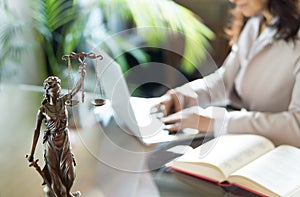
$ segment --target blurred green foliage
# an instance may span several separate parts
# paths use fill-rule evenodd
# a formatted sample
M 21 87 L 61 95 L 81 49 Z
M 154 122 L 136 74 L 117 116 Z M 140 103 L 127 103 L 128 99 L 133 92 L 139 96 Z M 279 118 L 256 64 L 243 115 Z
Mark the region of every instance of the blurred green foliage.
M 49 75 L 55 75 L 60 76 L 67 67 L 61 60 L 62 55 L 67 54 L 73 51 L 82 51 L 91 50 L 91 42 L 113 57 L 122 67 L 123 71 L 128 70 L 129 63 L 124 54 L 129 54 L 136 59 L 138 63 L 143 63 L 149 61 L 149 56 L 143 49 L 139 47 L 139 43 L 144 42 L 154 47 L 159 47 L 167 39 L 170 34 L 180 34 L 185 36 L 185 44 L 184 53 L 182 61 L 182 68 L 184 72 L 191 73 L 195 70 L 196 66 L 204 57 L 204 53 L 200 52 L 209 47 L 209 40 L 214 38 L 214 33 L 202 23 L 200 19 L 189 10 L 170 0 L 91 0 L 87 1 L 73 0 L 32 0 L 29 5 L 31 21 L 23 21 L 21 16 L 18 15 L 2 1 L 1 8 L 5 16 L 5 20 L 0 26 L 0 46 L 2 50 L 0 54 L 0 72 L 3 72 L 3 64 L 8 61 L 20 61 L 23 52 L 29 47 L 40 47 L 44 56 L 44 62 L 39 65 L 45 66 Z M 128 37 L 114 36 L 120 32 L 125 31 L 132 28 L 141 29 L 150 29 L 141 33 L 137 31 L 130 31 Z M 25 40 L 20 38 L 24 31 L 29 31 L 34 33 L 34 40 Z

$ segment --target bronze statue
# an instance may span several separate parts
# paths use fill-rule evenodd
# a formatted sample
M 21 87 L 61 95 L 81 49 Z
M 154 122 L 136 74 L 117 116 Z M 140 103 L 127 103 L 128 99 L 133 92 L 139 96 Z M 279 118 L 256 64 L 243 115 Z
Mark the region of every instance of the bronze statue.
M 61 96 L 61 80 L 55 76 L 50 76 L 43 83 L 45 91 L 44 98 L 38 111 L 37 116 L 36 128 L 35 128 L 32 147 L 30 155 L 26 157 L 30 163 L 31 162 L 30 166 L 34 166 L 44 180 L 44 184 L 48 190 L 46 196 L 52 197 L 67 197 L 80 196 L 80 192 L 71 193 L 71 188 L 75 178 L 75 167 L 76 165 L 75 160 L 70 148 L 70 144 L 68 134 L 68 115 L 66 106 L 72 104 L 72 99 L 79 91 L 82 87 L 82 103 L 84 100 L 84 80 L 86 72 L 86 64 L 85 62 L 86 58 L 96 59 L 103 56 L 97 56 L 93 53 L 72 53 L 69 55 L 63 56 L 63 60 L 68 59 L 70 65 L 70 59 L 77 58 L 80 63 L 79 66 L 79 70 L 81 78 L 79 80 L 71 91 L 65 95 Z M 34 155 L 39 136 L 42 123 L 44 119 L 46 128 L 44 132 L 43 142 L 44 146 L 44 155 L 45 165 L 42 171 L 37 164 L 38 160 L 34 160 Z

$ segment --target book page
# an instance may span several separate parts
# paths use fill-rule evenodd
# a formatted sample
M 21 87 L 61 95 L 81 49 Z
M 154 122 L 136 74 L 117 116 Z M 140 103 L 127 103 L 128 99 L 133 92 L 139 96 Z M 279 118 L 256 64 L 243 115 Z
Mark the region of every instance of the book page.
M 291 146 L 283 145 L 273 150 L 251 163 L 247 165 L 243 168 L 235 172 L 232 176 L 242 176 L 246 177 L 254 182 L 264 186 L 266 188 L 279 196 L 292 196 L 292 194 L 299 190 L 300 186 L 300 169 L 299 165 L 300 161 L 300 149 Z M 260 191 L 266 193 L 263 189 L 262 191 L 258 186 L 253 190 Z M 247 180 L 244 180 L 242 184 L 247 187 Z M 235 177 L 229 178 L 234 181 Z
M 267 139 L 258 135 L 242 134 L 237 135 L 227 135 L 221 136 L 210 141 L 202 145 L 190 152 L 179 158 L 176 162 L 190 163 L 197 164 L 201 164 L 202 163 L 212 165 L 220 169 L 224 173 L 225 178 L 238 169 L 257 158 L 266 153 L 274 148 L 274 145 Z

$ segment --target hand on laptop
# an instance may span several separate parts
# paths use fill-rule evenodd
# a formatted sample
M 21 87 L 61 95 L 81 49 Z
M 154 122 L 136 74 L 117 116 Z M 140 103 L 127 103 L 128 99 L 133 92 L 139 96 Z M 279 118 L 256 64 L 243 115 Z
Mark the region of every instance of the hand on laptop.
M 193 92 L 187 90 L 183 88 L 179 87 L 179 88 L 169 90 L 167 93 L 160 97 L 161 100 L 159 104 L 155 105 L 152 110 L 152 113 L 162 113 L 164 117 L 165 116 L 178 112 L 187 107 L 195 106 L 197 102 L 197 95 Z
M 187 108 L 175 113 L 161 119 L 166 125 L 166 129 L 170 131 L 171 132 L 175 132 L 185 128 L 189 128 L 196 129 L 200 131 L 211 133 L 213 132 L 213 119 L 212 119 L 204 113 L 206 111 L 199 107 L 195 106 L 193 107 Z

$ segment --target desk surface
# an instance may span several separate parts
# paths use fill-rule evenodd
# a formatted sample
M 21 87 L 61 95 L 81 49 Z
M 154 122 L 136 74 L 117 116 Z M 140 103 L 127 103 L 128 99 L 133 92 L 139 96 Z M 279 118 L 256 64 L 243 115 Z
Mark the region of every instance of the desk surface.
M 87 104 L 82 104 L 69 110 L 70 122 L 70 137 L 73 151 L 77 163 L 76 170 L 76 178 L 72 191 L 80 190 L 84 197 L 105 196 L 188 196 L 236 196 L 219 187 L 207 182 L 171 172 L 165 168 L 160 168 L 164 163 L 177 155 L 167 151 L 158 151 L 152 152 L 142 146 L 137 141 L 132 140 L 129 145 L 123 136 L 116 135 L 117 129 L 115 122 L 110 121 L 104 125 L 109 128 L 109 133 L 105 132 L 93 115 L 93 108 Z M 42 98 L 43 92 L 39 91 L 34 91 L 32 87 L 22 86 L 6 86 L 2 85 L 0 91 L 0 166 L 0 197 L 29 196 L 36 197 L 43 196 L 41 183 L 42 179 L 33 168 L 28 168 L 28 163 L 24 156 L 30 152 L 36 119 L 36 114 Z M 43 167 L 43 151 L 41 135 L 38 144 L 35 157 L 40 159 L 39 164 Z M 80 126 L 77 122 L 81 122 Z

